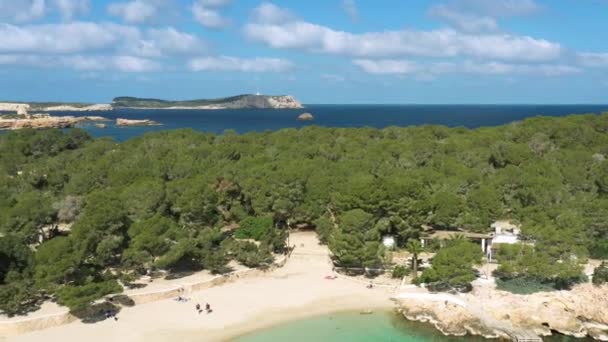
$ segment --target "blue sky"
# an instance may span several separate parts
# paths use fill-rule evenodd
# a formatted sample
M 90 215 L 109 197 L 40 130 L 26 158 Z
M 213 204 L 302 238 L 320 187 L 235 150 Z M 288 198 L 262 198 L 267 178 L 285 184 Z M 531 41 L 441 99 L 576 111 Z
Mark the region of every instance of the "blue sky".
M 108 102 L 115 96 L 124 95 L 173 99 L 212 98 L 244 93 L 289 94 L 309 103 L 608 103 L 608 0 L 285 0 L 272 2 L 256 0 L 0 0 L 0 99 L 18 101 L 67 101 Z

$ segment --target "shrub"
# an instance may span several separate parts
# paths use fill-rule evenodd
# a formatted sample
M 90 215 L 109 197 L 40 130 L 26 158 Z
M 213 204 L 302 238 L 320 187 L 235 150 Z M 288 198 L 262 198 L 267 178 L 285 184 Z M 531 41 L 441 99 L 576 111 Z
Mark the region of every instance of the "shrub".
M 408 268 L 404 266 L 400 265 L 393 267 L 392 276 L 392 278 L 402 278 L 405 276 L 410 274 L 411 270 Z
M 253 239 L 259 241 L 263 240 L 271 231 L 273 228 L 273 221 L 271 216 L 264 216 L 258 217 L 248 216 L 239 223 L 239 229 L 235 232 L 235 237 L 239 239 Z
M 555 289 L 554 284 L 541 281 L 540 279 L 527 277 L 518 277 L 514 278 L 497 278 L 496 283 L 497 289 L 505 291 L 516 294 L 525 295 L 532 294 L 537 292 L 550 291 L 554 291 Z
M 262 245 L 259 247 L 255 244 L 251 242 L 247 242 L 239 241 L 234 246 L 234 252 L 236 260 L 245 266 L 253 268 L 265 264 L 272 262 L 273 257 L 268 246 Z
M 593 284 L 598 285 L 598 286 L 604 284 L 608 283 L 608 263 L 604 262 L 603 262 L 594 270 L 592 280 Z
M 65 286 L 57 291 L 58 302 L 70 308 L 70 311 L 81 311 L 92 305 L 94 301 L 108 294 L 117 293 L 122 292 L 122 287 L 114 280 L 108 280 L 108 281 L 89 283 L 81 286 L 71 285 Z

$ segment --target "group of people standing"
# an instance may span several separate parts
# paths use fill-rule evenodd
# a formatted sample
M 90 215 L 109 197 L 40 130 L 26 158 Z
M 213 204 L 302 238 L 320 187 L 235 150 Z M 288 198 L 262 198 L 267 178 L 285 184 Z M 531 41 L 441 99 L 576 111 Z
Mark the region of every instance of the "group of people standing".
M 205 306 L 205 310 L 208 314 L 212 312 L 212 310 L 210 304 L 206 303 Z M 202 309 L 200 304 L 197 303 L 195 307 L 196 309 L 199 314 L 202 313 L 203 309 Z

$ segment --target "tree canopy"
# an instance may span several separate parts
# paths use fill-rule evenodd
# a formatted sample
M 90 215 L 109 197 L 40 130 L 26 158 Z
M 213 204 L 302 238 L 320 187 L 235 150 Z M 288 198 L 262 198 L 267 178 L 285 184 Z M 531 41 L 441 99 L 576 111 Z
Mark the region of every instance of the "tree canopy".
M 226 271 L 231 258 L 249 265 L 265 263 L 271 251 L 280 252 L 285 248 L 286 228 L 301 223 L 317 226 L 321 240 L 329 245 L 337 265 L 348 267 L 377 267 L 383 264 L 384 250 L 380 240 L 384 234 L 394 235 L 400 248 L 421 235 L 423 224 L 487 233 L 494 219 L 515 219 L 522 223 L 523 235 L 544 252 L 529 261 L 545 265 L 561 260 L 560 266 L 550 272 L 551 279 L 568 279 L 579 271 L 574 259 L 608 258 L 608 114 L 559 117 L 537 117 L 498 127 L 471 129 L 434 126 L 371 128 L 332 128 L 310 127 L 239 135 L 229 131 L 219 135 L 185 129 L 152 133 L 120 143 L 107 138 L 92 139 L 83 130 L 23 130 L 0 135 L 0 300 L 0 309 L 10 314 L 45 293 L 76 309 L 115 289 L 122 274 L 139 275 L 149 269 Z M 450 283 L 470 280 L 470 264 L 478 258 L 459 245 L 437 255 L 432 270 L 422 276 L 431 281 L 445 272 Z M 506 274 L 535 273 L 535 266 L 511 256 L 502 271 Z M 236 235 L 257 240 L 261 245 L 239 244 L 222 228 L 238 224 Z M 452 261 L 463 262 L 451 269 Z

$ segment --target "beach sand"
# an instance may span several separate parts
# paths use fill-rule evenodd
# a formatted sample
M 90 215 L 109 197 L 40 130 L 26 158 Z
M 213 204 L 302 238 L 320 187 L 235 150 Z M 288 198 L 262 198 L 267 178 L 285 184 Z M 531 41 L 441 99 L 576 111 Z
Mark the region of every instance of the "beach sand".
M 237 336 L 284 322 L 327 313 L 350 310 L 380 310 L 395 307 L 389 299 L 392 293 L 392 288 L 376 286 L 372 289 L 366 288 L 366 282 L 344 277 L 331 280 L 324 278 L 333 274 L 327 248 L 319 245 L 314 232 L 301 232 L 290 235 L 291 244 L 295 244 L 296 248 L 284 267 L 269 272 L 259 277 L 241 279 L 237 281 L 190 294 L 190 302 L 179 303 L 171 299 L 139 305 L 121 310 L 118 321 L 108 320 L 93 324 L 85 324 L 78 321 L 65 325 L 5 338 L 6 341 L 26 342 L 43 341 L 81 342 L 138 341 L 154 342 L 167 341 L 228 341 Z M 205 312 L 199 314 L 194 308 L 198 302 L 203 308 L 207 302 L 214 311 L 209 314 Z

